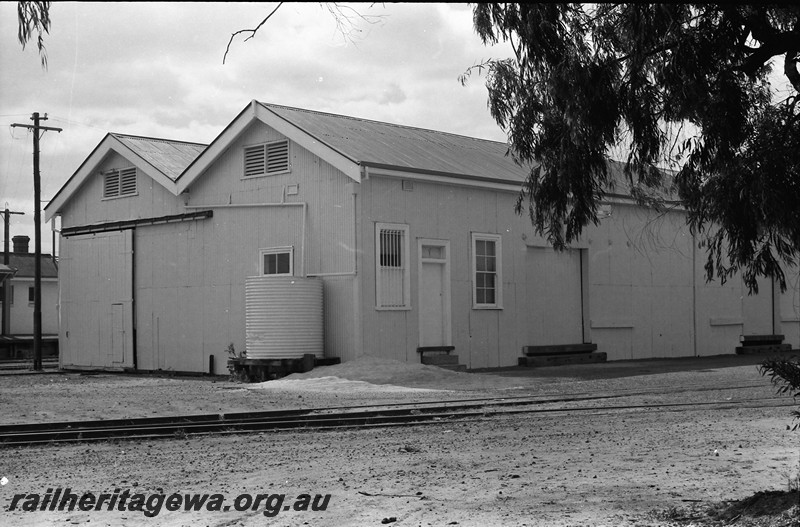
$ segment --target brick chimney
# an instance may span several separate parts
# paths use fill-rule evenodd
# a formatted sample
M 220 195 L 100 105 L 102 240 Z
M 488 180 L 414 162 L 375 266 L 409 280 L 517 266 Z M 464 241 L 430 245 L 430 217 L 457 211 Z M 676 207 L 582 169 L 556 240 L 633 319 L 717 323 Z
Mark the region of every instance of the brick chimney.
M 13 252 L 27 254 L 29 251 L 29 245 L 30 237 L 23 235 L 19 235 L 12 238 L 13 246 Z

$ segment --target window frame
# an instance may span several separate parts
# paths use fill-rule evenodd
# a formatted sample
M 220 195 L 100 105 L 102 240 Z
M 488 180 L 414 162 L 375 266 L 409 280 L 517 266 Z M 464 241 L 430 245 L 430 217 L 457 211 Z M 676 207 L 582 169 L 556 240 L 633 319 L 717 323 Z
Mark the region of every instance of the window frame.
M 110 169 L 100 173 L 102 176 L 102 200 L 107 200 L 125 198 L 139 195 L 138 188 L 138 169 L 134 166 Z M 116 193 L 112 194 L 107 194 L 107 182 L 110 176 L 116 177 Z M 132 175 L 133 191 L 123 192 L 124 184 L 123 186 L 124 177 Z
M 250 145 L 245 145 L 242 150 L 242 175 L 241 179 L 249 179 L 272 176 L 289 173 L 291 172 L 291 142 L 287 139 L 281 139 Z M 286 155 L 286 165 L 279 170 L 269 171 L 269 149 L 271 145 L 275 145 L 285 143 Z M 259 148 L 262 149 L 263 159 L 263 171 L 261 172 L 248 175 L 247 168 L 247 162 L 248 152 L 252 151 Z
M 503 309 L 503 300 L 502 261 L 502 236 L 497 234 L 481 233 L 471 232 L 471 259 L 472 309 L 477 310 L 484 310 Z M 478 273 L 477 256 L 477 241 L 489 241 L 495 243 L 495 264 L 494 277 L 495 275 L 494 290 L 495 294 L 494 303 L 478 303 L 478 288 L 477 277 Z
M 295 276 L 294 271 L 294 246 L 284 246 L 282 247 L 278 247 L 264 248 L 259 250 L 259 275 L 262 276 L 276 277 L 281 276 Z M 289 273 L 265 273 L 265 256 L 273 254 L 277 255 L 280 254 L 289 254 Z
M 375 260 L 375 309 L 381 311 L 407 311 L 412 309 L 411 299 L 410 266 L 411 260 L 409 226 L 406 224 L 375 222 L 375 244 L 374 248 Z M 403 276 L 403 305 L 381 305 L 386 300 L 383 293 L 382 274 L 382 268 L 399 268 L 394 266 L 382 266 L 381 241 L 381 236 L 384 231 L 400 231 L 402 235 L 402 241 L 400 247 L 400 266 Z

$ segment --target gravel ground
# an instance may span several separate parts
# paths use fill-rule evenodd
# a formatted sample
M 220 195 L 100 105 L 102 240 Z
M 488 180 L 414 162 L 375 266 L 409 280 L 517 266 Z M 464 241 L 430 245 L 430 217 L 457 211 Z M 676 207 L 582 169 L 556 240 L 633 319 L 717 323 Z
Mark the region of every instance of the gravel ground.
M 0 377 L 0 417 L 4 423 L 35 422 L 329 406 L 528 395 L 618 395 L 602 404 L 634 405 L 719 402 L 723 407 L 679 406 L 619 411 L 574 411 L 587 403 L 550 403 L 551 413 L 494 416 L 472 421 L 457 420 L 422 426 L 324 432 L 312 431 L 190 437 L 156 441 L 129 441 L 4 449 L 0 469 L 0 504 L 5 525 L 314 525 L 482 526 L 653 525 L 716 525 L 711 514 L 768 490 L 779 497 L 798 476 L 798 432 L 787 431 L 790 407 L 747 407 L 792 402 L 776 396 L 774 388 L 756 370 L 757 358 L 726 357 L 712 360 L 662 361 L 460 374 L 428 367 L 371 361 L 325 368 L 260 385 L 242 385 L 218 379 L 66 374 L 9 375 Z M 163 509 L 153 518 L 140 512 L 112 510 L 31 512 L 7 510 L 15 493 L 44 493 L 61 486 L 75 492 L 149 494 L 220 493 L 231 506 L 238 495 L 285 494 L 285 500 L 275 516 L 265 516 L 266 505 L 255 511 L 174 512 Z M 772 500 L 768 515 L 741 514 L 735 525 L 797 525 L 796 510 Z M 284 510 L 299 494 L 331 495 L 325 510 Z

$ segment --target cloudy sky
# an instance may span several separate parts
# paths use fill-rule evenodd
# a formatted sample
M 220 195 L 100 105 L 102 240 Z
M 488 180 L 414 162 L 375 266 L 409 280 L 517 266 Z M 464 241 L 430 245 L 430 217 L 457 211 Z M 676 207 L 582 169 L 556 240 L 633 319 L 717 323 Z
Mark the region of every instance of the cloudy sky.
M 51 9 L 52 30 L 45 38 L 49 67 L 43 71 L 34 42 L 23 50 L 17 40 L 16 2 L 0 2 L 0 155 L 0 207 L 26 213 L 11 216 L 11 236 L 23 234 L 33 237 L 32 135 L 27 129 L 10 127 L 12 123 L 30 124 L 33 111 L 49 117 L 42 125 L 62 128 L 63 132 L 45 132 L 41 140 L 42 201 L 44 207 L 108 132 L 210 143 L 251 99 L 503 141 L 506 137 L 488 113 L 485 79 L 474 75 L 465 88 L 457 79 L 468 67 L 487 59 L 511 56 L 507 46 L 485 47 L 473 31 L 470 8 L 465 4 L 357 4 L 356 9 L 370 21 L 354 19 L 347 37 L 322 3 L 285 3 L 252 40 L 235 39 L 223 65 L 223 57 L 232 32 L 255 27 L 278 3 L 181 3 L 53 2 Z M 42 248 L 45 253 L 51 250 L 50 225 L 42 225 Z

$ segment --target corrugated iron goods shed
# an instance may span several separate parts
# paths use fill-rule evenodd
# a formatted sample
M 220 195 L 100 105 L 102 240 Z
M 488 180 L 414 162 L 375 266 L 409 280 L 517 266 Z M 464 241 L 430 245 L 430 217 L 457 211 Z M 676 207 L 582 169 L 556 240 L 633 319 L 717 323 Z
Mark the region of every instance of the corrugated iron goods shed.
M 557 251 L 514 206 L 531 167 L 518 164 L 504 143 L 432 130 L 253 101 L 243 108 L 209 145 L 109 133 L 46 207 L 47 217 L 61 216 L 60 305 L 61 367 L 224 372 L 228 350 L 260 352 L 276 360 L 297 350 L 269 347 L 279 341 L 282 316 L 300 320 L 287 307 L 297 292 L 256 293 L 248 285 L 263 280 L 313 281 L 323 292 L 308 304 L 322 311 L 321 347 L 312 354 L 346 361 L 367 354 L 404 361 L 435 360 L 452 367 L 487 368 L 539 361 L 546 352 L 625 359 L 733 353 L 742 335 L 772 335 L 795 347 L 800 340 L 796 271 L 791 270 L 793 290 L 782 294 L 768 278 L 760 284 L 767 294 L 747 296 L 740 279 L 708 284 L 704 279 L 704 256 L 679 204 L 657 209 L 632 198 L 637 176 L 627 176 L 620 162 L 608 161 L 609 182 L 598 218 L 567 251 Z M 130 192 L 106 192 L 105 183 L 124 173 Z M 674 200 L 670 187 L 643 194 Z M 308 331 L 308 325 L 288 331 L 290 338 Z

